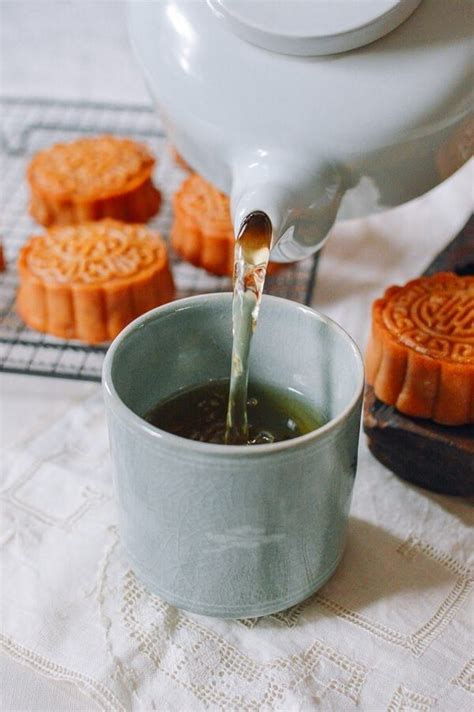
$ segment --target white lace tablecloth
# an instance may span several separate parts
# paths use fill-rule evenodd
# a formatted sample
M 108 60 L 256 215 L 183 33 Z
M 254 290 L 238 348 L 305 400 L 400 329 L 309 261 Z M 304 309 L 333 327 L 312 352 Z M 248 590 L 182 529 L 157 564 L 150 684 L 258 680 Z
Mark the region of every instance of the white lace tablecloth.
M 362 438 L 346 553 L 333 579 L 312 598 L 286 612 L 256 620 L 222 621 L 181 612 L 146 591 L 131 569 L 117 535 L 117 520 L 103 407 L 99 388 L 92 385 L 75 386 L 51 380 L 2 376 L 3 421 L 1 550 L 2 647 L 9 657 L 44 678 L 37 700 L 47 700 L 51 688 L 51 703 L 29 701 L 32 709 L 173 710 L 349 710 L 388 711 L 469 710 L 473 708 L 474 662 L 472 658 L 473 574 L 469 567 L 473 549 L 473 512 L 467 501 L 435 495 L 402 482 L 372 458 Z M 416 276 L 465 222 L 472 206 L 472 165 L 425 198 L 381 216 L 337 226 L 321 258 L 315 305 L 338 320 L 363 347 L 367 337 L 370 303 L 389 284 Z M 82 705 L 73 694 L 71 685 L 83 692 Z M 31 696 L 36 695 L 30 672 Z

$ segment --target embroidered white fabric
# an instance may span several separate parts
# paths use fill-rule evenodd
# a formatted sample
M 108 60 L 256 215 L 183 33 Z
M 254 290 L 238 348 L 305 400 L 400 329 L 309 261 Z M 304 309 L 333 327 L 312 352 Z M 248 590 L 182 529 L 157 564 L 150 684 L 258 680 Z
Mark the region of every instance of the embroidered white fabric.
M 302 711 L 316 708 L 327 711 L 361 710 L 394 712 L 473 709 L 474 661 L 469 659 L 473 612 L 471 593 L 474 583 L 469 558 L 473 551 L 472 510 L 466 501 L 431 494 L 400 481 L 371 457 L 363 438 L 345 556 L 333 579 L 309 600 L 285 612 L 258 620 L 220 621 L 180 612 L 146 590 L 131 569 L 119 542 L 102 400 L 98 390 L 81 402 L 72 402 L 67 414 L 47 416 L 47 390 L 45 386 L 44 423 L 33 434 L 23 433 L 21 446 L 5 448 L 2 458 L 2 648 L 11 656 L 49 680 L 72 683 L 102 710 L 269 710 Z M 367 335 L 370 303 L 388 284 L 417 276 L 467 218 L 471 187 L 468 168 L 422 200 L 378 217 L 339 225 L 321 260 L 315 304 L 336 319 L 364 346 Z

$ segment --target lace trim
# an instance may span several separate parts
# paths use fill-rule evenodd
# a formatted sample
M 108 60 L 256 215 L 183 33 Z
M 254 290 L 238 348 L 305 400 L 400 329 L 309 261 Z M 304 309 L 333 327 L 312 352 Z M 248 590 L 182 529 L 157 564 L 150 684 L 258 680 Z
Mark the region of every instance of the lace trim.
M 126 712 L 126 710 L 112 692 L 104 685 L 78 672 L 70 670 L 50 660 L 15 642 L 7 636 L 0 634 L 0 648 L 11 657 L 19 661 L 34 671 L 50 679 L 72 683 L 78 687 L 82 692 L 90 697 L 105 712 Z
M 320 594 L 315 595 L 315 601 L 324 608 L 355 625 L 392 644 L 408 649 L 416 656 L 420 656 L 432 642 L 450 623 L 464 602 L 469 592 L 474 585 L 474 578 L 470 570 L 462 565 L 446 554 L 438 551 L 430 545 L 413 536 L 411 536 L 397 548 L 397 552 L 403 556 L 412 559 L 419 553 L 442 565 L 452 573 L 458 577 L 452 589 L 429 621 L 413 633 L 409 635 L 405 635 L 382 624 L 370 620 L 364 616 L 347 608 L 341 604 L 331 600 Z
M 467 662 L 467 663 L 460 673 L 456 677 L 450 681 L 452 684 L 462 688 L 468 692 L 474 693 L 474 657 Z
M 412 712 L 416 710 L 418 712 L 428 712 L 437 701 L 437 699 L 432 697 L 426 696 L 410 690 L 400 685 L 394 694 L 387 710 L 387 712 Z
M 139 651 L 151 660 L 159 671 L 191 693 L 205 705 L 213 705 L 228 709 L 263 710 L 272 709 L 285 698 L 287 692 L 297 693 L 301 685 L 317 690 L 316 695 L 319 700 L 329 689 L 337 691 L 357 705 L 367 672 L 366 668 L 319 641 L 315 641 L 307 650 L 285 658 L 278 658 L 266 663 L 256 661 L 241 652 L 219 635 L 147 591 L 129 569 L 123 577 L 123 605 L 121 611 L 125 626 L 131 638 L 137 642 Z

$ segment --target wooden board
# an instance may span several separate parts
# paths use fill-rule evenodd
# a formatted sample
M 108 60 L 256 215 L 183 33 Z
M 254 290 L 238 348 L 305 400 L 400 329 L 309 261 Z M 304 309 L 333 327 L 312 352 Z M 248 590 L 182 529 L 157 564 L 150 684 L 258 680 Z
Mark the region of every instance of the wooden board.
M 371 387 L 367 385 L 364 406 L 364 430 L 368 437 L 368 445 L 373 455 L 383 464 L 403 479 L 439 493 L 469 497 L 474 496 L 474 426 L 451 427 L 436 424 L 428 420 L 412 418 L 383 403 L 376 398 Z M 472 216 L 461 233 L 436 257 L 423 274 L 430 275 L 440 271 L 452 271 L 462 275 L 474 274 L 474 217 Z
M 367 385 L 364 408 L 364 429 L 368 437 L 369 448 L 374 456 L 384 465 L 402 478 L 437 492 L 454 495 L 474 496 L 474 447 L 473 426 L 449 427 L 436 424 L 427 420 L 411 418 L 400 413 L 393 407 L 383 403 L 376 398 L 371 387 Z

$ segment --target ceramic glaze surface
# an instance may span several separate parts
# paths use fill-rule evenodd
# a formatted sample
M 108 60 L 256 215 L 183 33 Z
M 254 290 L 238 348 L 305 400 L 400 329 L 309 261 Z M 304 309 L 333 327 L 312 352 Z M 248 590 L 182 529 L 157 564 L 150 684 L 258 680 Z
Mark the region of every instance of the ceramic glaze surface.
M 167 0 L 129 4 L 130 31 L 133 44 L 173 141 L 192 166 L 221 189 L 231 194 L 235 229 L 251 210 L 262 210 L 270 216 L 275 232 L 272 260 L 295 260 L 317 250 L 336 218 L 343 194 L 366 177 L 372 187 L 366 211 L 401 204 L 432 188 L 470 156 L 465 134 L 473 135 L 468 117 L 472 106 L 472 31 L 474 4 L 471 0 L 424 0 L 400 26 L 373 43 L 348 52 L 319 57 L 293 56 L 260 48 L 241 38 L 204 2 Z M 442 158 L 447 152 L 458 156 L 446 171 Z
M 149 588 L 174 605 L 199 613 L 222 617 L 258 616 L 286 608 L 308 596 L 328 579 L 340 561 L 356 468 L 364 369 L 357 349 L 345 332 L 324 316 L 288 301 L 264 296 L 259 326 L 253 343 L 250 367 L 253 381 L 280 388 L 293 388 L 331 421 L 318 430 L 291 441 L 253 447 L 213 445 L 187 440 L 159 431 L 140 417 L 153 405 L 177 391 L 201 384 L 207 379 L 228 377 L 231 351 L 231 294 L 185 299 L 149 312 L 125 329 L 110 348 L 104 366 L 104 391 L 120 513 L 122 540 L 135 569 Z

